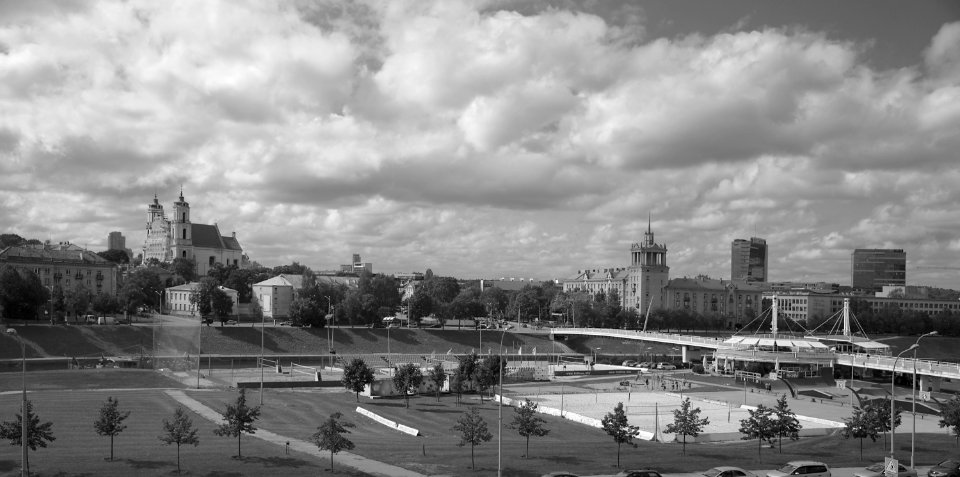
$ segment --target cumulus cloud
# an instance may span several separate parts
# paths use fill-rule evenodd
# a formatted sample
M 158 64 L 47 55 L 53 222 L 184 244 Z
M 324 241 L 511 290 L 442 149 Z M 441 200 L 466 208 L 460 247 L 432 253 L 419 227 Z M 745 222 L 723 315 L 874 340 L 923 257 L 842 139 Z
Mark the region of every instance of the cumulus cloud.
M 811 277 L 846 283 L 850 248 L 870 245 L 907 248 L 910 259 L 931 260 L 956 247 L 956 151 L 960 149 L 960 21 L 929 32 L 930 46 L 907 67 L 883 71 L 868 66 L 870 38 L 842 38 L 814 27 L 749 29 L 746 21 L 710 35 L 694 32 L 667 38 L 651 38 L 647 13 L 633 5 L 547 0 L 539 2 L 201 2 L 3 2 L 0 16 L 0 222 L 21 235 L 104 245 L 107 231 L 122 230 L 133 247 L 143 240 L 144 209 L 154 193 L 167 203 L 183 188 L 197 220 L 235 231 L 252 258 L 268 265 L 294 260 L 329 269 L 357 251 L 383 271 L 432 269 L 461 276 L 566 277 L 579 269 L 625 266 L 631 243 L 641 240 L 650 212 L 658 240 L 670 243 L 670 262 L 677 275 L 728 275 L 730 240 L 755 235 L 766 236 L 773 252 L 771 275 L 778 279 Z

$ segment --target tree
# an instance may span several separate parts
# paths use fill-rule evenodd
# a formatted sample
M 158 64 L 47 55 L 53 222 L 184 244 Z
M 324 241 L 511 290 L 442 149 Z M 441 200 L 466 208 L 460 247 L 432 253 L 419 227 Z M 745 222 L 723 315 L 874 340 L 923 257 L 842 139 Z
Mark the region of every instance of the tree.
M 294 299 L 290 305 L 290 320 L 299 325 L 319 327 L 323 324 L 325 315 L 324 308 L 316 301 L 307 297 L 300 296 Z
M 782 454 L 782 437 L 788 437 L 792 440 L 799 440 L 799 432 L 802 428 L 795 414 L 788 406 L 786 395 L 782 394 L 772 409 L 772 415 L 777 418 L 773 423 L 778 440 L 779 450 Z
M 95 312 L 100 315 L 113 314 L 119 309 L 119 303 L 116 298 L 116 297 L 109 293 L 98 293 L 93 298 L 91 306 L 94 311 Z
M 450 376 L 450 391 L 457 394 L 457 405 L 459 406 L 461 402 L 462 393 L 464 390 L 465 384 L 467 380 L 464 378 L 460 369 L 455 369 Z
M 158 437 L 166 445 L 177 444 L 177 472 L 180 473 L 180 446 L 191 444 L 195 446 L 199 445 L 199 439 L 197 436 L 197 429 L 193 427 L 191 419 L 187 416 L 182 407 L 178 406 L 174 413 L 173 421 L 171 422 L 166 419 L 163 420 L 163 427 L 164 433 Z
M 112 249 L 100 252 L 95 253 L 102 258 L 108 261 L 119 264 L 128 264 L 130 260 L 128 255 L 127 255 L 126 251 L 117 249 Z
M 481 391 L 481 402 L 482 400 L 482 392 L 488 388 L 497 384 L 501 378 L 500 373 L 504 372 L 506 365 L 505 359 L 499 355 L 491 355 L 483 358 L 479 365 L 475 376 Z
M 93 300 L 93 295 L 87 287 L 80 285 L 75 288 L 69 288 L 65 290 L 64 297 L 65 305 L 67 309 L 74 314 L 75 320 L 79 321 L 79 317 L 87 312 Z
M 886 433 L 891 430 L 891 404 L 890 400 L 883 399 L 879 404 L 872 406 L 872 408 L 876 414 L 876 422 L 879 431 L 883 433 L 884 442 L 886 442 Z M 896 409 L 896 413 L 894 417 L 894 426 L 898 428 L 901 424 L 901 409 Z
M 702 432 L 704 427 L 709 424 L 709 418 L 699 418 L 701 408 L 690 409 L 691 404 L 688 396 L 681 404 L 681 408 L 673 410 L 674 418 L 674 422 L 667 425 L 664 431 L 682 436 L 683 448 L 682 453 L 685 455 L 686 436 L 696 437 Z
M 478 409 L 473 409 L 464 413 L 458 420 L 452 430 L 460 432 L 460 442 L 457 444 L 460 448 L 470 443 L 471 449 L 471 468 L 475 468 L 474 447 L 492 439 L 492 435 L 489 431 L 486 423 L 479 414 Z
M 221 414 L 225 422 L 215 429 L 214 433 L 219 436 L 237 437 L 238 441 L 238 458 L 242 458 L 240 445 L 242 433 L 254 434 L 257 428 L 253 425 L 260 415 L 260 407 L 248 407 L 246 403 L 245 389 L 241 388 L 235 404 L 227 404 L 226 408 Z
M 119 401 L 109 396 L 108 399 L 101 407 L 99 417 L 94 423 L 95 430 L 99 436 L 110 436 L 110 460 L 114 460 L 114 438 L 127 427 L 123 422 L 129 417 L 130 411 L 120 412 L 118 408 Z
M 49 292 L 41 283 L 38 277 L 31 270 L 23 269 L 16 269 L 8 265 L 2 265 L 0 269 L 0 307 L 5 317 L 24 320 L 36 318 L 39 307 L 45 304 L 49 297 Z
M 353 423 L 341 422 L 342 414 L 339 412 L 335 412 L 317 428 L 317 432 L 312 435 L 311 439 L 320 450 L 330 450 L 330 470 L 333 470 L 333 462 L 334 454 L 344 450 L 351 450 L 355 448 L 354 443 L 341 434 L 350 433 L 346 428 L 353 427 Z
M 758 458 L 759 460 L 763 441 L 771 442 L 776 433 L 771 417 L 773 410 L 761 404 L 754 410 L 749 410 L 749 417 L 745 419 L 740 420 L 740 427 L 739 432 L 743 434 L 742 440 L 747 440 L 756 438 L 758 441 Z
M 639 427 L 630 425 L 624 410 L 623 403 L 619 402 L 612 412 L 606 414 L 601 420 L 602 428 L 606 433 L 612 437 L 617 444 L 617 467 L 620 468 L 620 452 L 622 444 L 627 444 L 636 447 L 632 440 L 639 434 Z
M 434 367 L 429 370 L 428 377 L 429 381 L 435 385 L 437 394 L 437 401 L 440 402 L 440 392 L 443 385 L 447 379 L 447 375 L 445 371 L 442 363 L 438 362 Z
M 875 409 L 870 406 L 864 408 L 854 407 L 851 417 L 843 419 L 845 426 L 841 433 L 842 437 L 846 439 L 853 437 L 860 440 L 860 460 L 862 460 L 863 443 L 863 439 L 868 437 L 875 442 L 878 437 L 880 429 L 877 422 L 878 414 Z
M 423 376 L 418 366 L 412 363 L 408 363 L 396 368 L 392 381 L 395 389 L 399 392 L 403 393 L 405 399 L 406 407 L 409 408 L 409 394 L 417 392 L 420 386 L 423 382 Z
M 218 287 L 212 291 L 211 300 L 211 306 L 213 313 L 221 324 L 222 327 L 229 318 L 233 310 L 233 300 L 225 291 Z
M 212 300 L 218 285 L 215 279 L 211 277 L 202 277 L 198 285 L 190 295 L 190 303 L 195 306 L 197 312 L 200 316 L 201 320 L 205 320 L 213 311 Z
M 939 427 L 947 427 L 955 435 L 958 446 L 960 446 L 960 396 L 955 396 L 943 404 L 941 410 L 941 417 L 939 421 Z
M 32 401 L 26 400 L 25 404 L 27 419 L 27 446 L 31 451 L 36 451 L 38 447 L 46 448 L 48 442 L 52 442 L 56 439 L 52 432 L 52 422 L 46 422 L 41 424 L 39 418 L 33 411 Z M 7 440 L 14 446 L 22 446 L 22 411 L 15 415 L 15 421 L 5 421 L 0 424 L 0 439 Z M 25 474 L 29 475 L 29 455 L 24 463 Z
M 359 402 L 359 392 L 363 391 L 367 385 L 374 383 L 374 374 L 372 369 L 367 365 L 363 359 L 359 358 L 353 358 L 344 368 L 343 375 L 341 381 L 346 389 L 355 392 L 357 402 Z
M 195 260 L 189 258 L 179 257 L 173 260 L 171 264 L 171 269 L 175 274 L 179 276 L 187 283 L 191 283 L 197 279 L 197 275 L 196 271 L 197 269 Z
M 506 427 L 517 430 L 519 435 L 526 439 L 526 449 L 523 458 L 528 458 L 529 454 L 529 442 L 531 436 L 538 437 L 546 436 L 550 431 L 544 427 L 546 421 L 537 415 L 538 404 L 527 399 L 522 404 L 514 409 L 514 417 L 512 423 Z

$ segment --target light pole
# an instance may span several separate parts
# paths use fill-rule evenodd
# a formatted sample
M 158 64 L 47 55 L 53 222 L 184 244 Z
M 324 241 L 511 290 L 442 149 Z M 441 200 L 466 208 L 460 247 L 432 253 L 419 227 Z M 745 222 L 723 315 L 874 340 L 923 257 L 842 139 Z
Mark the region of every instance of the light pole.
M 258 366 L 261 372 L 260 375 L 260 388 L 259 405 L 262 406 L 263 405 L 264 383 L 264 375 L 263 360 L 264 346 L 265 336 L 264 338 L 265 330 L 265 316 L 261 311 L 261 346 L 260 355 L 257 361 Z
M 503 392 L 503 374 L 504 370 L 503 353 L 503 339 L 505 335 L 505 328 L 501 333 L 500 348 L 500 352 L 498 356 L 499 391 L 498 408 L 498 477 L 502 477 L 502 414 Z
M 21 476 L 28 477 L 27 462 L 27 444 L 28 440 L 27 435 L 27 422 L 29 418 L 27 414 L 27 406 L 25 376 L 26 367 L 25 360 L 25 346 L 23 341 L 14 328 L 7 328 L 6 333 L 16 336 L 21 346 L 21 353 L 22 371 L 21 375 L 22 381 L 22 399 L 21 422 L 21 448 L 22 469 Z
M 893 364 L 891 378 L 891 390 L 890 429 L 891 433 L 890 446 L 890 455 L 891 459 L 895 459 L 894 443 L 895 425 L 895 419 L 896 415 L 895 408 L 895 370 L 897 362 L 903 354 L 914 350 L 920 346 L 916 343 L 902 351 L 897 355 Z
M 910 467 L 914 468 L 915 441 L 916 425 L 916 388 L 917 376 L 916 365 L 917 359 L 916 348 L 918 348 L 920 340 L 928 336 L 936 335 L 939 333 L 935 330 L 922 335 L 916 340 L 913 355 L 913 367 L 912 390 L 912 423 L 911 444 Z
M 331 316 L 329 321 L 326 319 L 328 315 L 331 315 L 331 305 L 330 297 L 326 296 L 328 307 L 327 313 L 324 317 L 325 324 L 328 329 L 327 335 L 328 339 L 328 354 L 333 354 L 333 329 L 332 327 L 333 323 L 333 317 Z

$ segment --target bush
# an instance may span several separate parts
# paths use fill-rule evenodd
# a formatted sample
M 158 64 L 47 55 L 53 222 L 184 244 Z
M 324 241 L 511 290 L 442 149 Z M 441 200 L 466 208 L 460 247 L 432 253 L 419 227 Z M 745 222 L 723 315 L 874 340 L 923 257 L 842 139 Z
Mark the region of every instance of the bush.
M 703 366 L 700 364 L 696 364 L 692 366 L 692 372 L 696 374 L 705 374 L 705 370 Z

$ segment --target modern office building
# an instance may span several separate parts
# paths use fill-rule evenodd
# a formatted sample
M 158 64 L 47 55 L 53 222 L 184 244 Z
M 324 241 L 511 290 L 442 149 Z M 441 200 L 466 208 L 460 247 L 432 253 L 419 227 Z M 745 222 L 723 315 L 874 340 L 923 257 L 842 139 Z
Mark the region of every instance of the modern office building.
M 352 264 L 344 264 L 340 266 L 340 273 L 356 274 L 358 275 L 364 272 L 372 273 L 372 263 L 368 262 L 362 262 L 361 255 L 355 253 L 352 257 Z
M 906 253 L 901 249 L 856 249 L 851 255 L 851 273 L 852 277 L 851 284 L 854 289 L 880 291 L 884 285 L 897 286 L 906 286 Z
M 120 231 L 113 231 L 108 234 L 108 250 L 126 250 L 125 238 Z
M 758 237 L 752 237 L 748 240 L 744 239 L 737 239 L 732 242 L 731 257 L 731 279 L 736 280 L 742 280 L 748 282 L 765 282 L 769 281 L 768 269 L 768 257 L 766 240 Z

